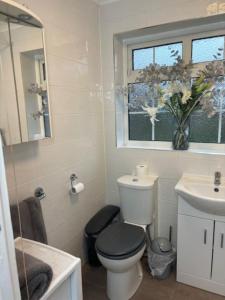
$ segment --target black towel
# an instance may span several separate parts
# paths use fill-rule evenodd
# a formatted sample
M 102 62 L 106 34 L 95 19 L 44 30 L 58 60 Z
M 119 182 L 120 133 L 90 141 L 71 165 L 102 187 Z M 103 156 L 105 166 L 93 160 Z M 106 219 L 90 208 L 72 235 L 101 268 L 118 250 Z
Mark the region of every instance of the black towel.
M 22 300 L 39 300 L 44 294 L 47 290 L 51 282 L 53 275 L 52 269 L 49 265 L 38 259 L 32 256 L 25 253 L 24 254 L 19 250 L 16 249 L 16 256 L 20 287 L 21 295 Z M 23 269 L 25 265 L 25 270 Z
M 31 197 L 24 200 L 19 204 L 19 208 L 21 220 L 21 231 L 20 228 L 19 215 L 18 210 L 18 206 L 16 205 L 11 206 L 11 215 L 14 235 L 14 239 L 15 238 L 22 235 L 23 238 L 25 238 L 46 244 L 48 243 L 47 238 L 46 230 L 43 217 L 42 210 L 40 202 L 37 198 Z

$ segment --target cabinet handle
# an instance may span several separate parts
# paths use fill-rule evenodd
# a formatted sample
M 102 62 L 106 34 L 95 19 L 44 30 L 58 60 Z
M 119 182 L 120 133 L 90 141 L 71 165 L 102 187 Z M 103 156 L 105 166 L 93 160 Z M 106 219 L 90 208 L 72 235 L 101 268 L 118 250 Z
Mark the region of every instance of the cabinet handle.
M 221 234 L 221 240 L 220 247 L 223 248 L 224 246 L 224 234 Z
M 204 233 L 204 244 L 207 244 L 207 230 L 205 228 Z

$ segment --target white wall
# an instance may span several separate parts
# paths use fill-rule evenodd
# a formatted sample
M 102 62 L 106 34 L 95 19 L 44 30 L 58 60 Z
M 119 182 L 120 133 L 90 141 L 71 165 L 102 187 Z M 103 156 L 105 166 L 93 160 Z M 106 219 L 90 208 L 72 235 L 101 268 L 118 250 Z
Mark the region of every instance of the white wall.
M 79 256 L 83 256 L 83 230 L 86 222 L 104 204 L 105 198 L 104 180 L 105 176 L 102 106 L 100 91 L 101 78 L 100 73 L 100 56 L 98 6 L 90 0 L 18 0 L 18 2 L 25 3 L 42 19 L 46 30 L 46 40 L 50 87 L 50 97 L 52 109 L 54 139 L 38 142 L 34 142 L 15 146 L 5 149 L 8 182 L 11 201 L 20 200 L 33 194 L 35 187 L 44 186 L 47 196 L 42 202 L 49 240 L 50 244 Z M 137 163 L 144 162 L 149 163 L 151 172 L 160 175 L 159 188 L 159 230 L 161 235 L 167 235 L 169 224 L 176 226 L 176 215 L 177 203 L 173 189 L 175 184 L 183 172 L 191 172 L 205 174 L 211 174 L 219 168 L 222 172 L 225 164 L 225 157 L 187 153 L 128 149 L 117 149 L 115 137 L 115 121 L 114 98 L 112 93 L 113 79 L 113 33 L 121 32 L 158 24 L 191 18 L 206 16 L 209 9 L 208 5 L 213 1 L 201 0 L 122 0 L 101 7 L 101 22 L 102 80 L 104 91 L 104 117 L 105 143 L 107 166 L 107 203 L 119 203 L 116 179 L 120 175 L 131 172 Z M 71 198 L 68 193 L 69 183 L 69 177 L 74 171 L 85 184 L 87 189 L 77 198 Z M 216 3 L 209 10 L 223 9 Z
M 20 2 L 25 4 L 42 19 L 46 32 L 46 42 L 50 89 L 50 97 L 53 126 L 53 138 L 45 141 L 26 143 L 5 149 L 7 176 L 11 202 L 23 199 L 32 195 L 38 186 L 42 186 L 45 190 L 47 196 L 42 202 L 49 243 L 72 254 L 83 257 L 83 233 L 84 227 L 89 218 L 100 208 L 104 205 L 105 198 L 104 185 L 105 175 L 102 106 L 100 94 L 100 50 L 98 18 L 99 8 L 92 0 L 21 0 Z M 78 197 L 69 197 L 69 178 L 72 173 L 76 173 L 81 181 L 85 184 L 85 191 Z
M 160 176 L 159 185 L 158 202 L 159 212 L 159 234 L 163 236 L 168 236 L 170 224 L 174 228 L 173 240 L 176 244 L 176 230 L 177 200 L 174 191 L 174 186 L 184 171 L 185 172 L 213 175 L 214 171 L 219 170 L 225 175 L 225 156 L 207 155 L 195 154 L 187 152 L 145 150 L 129 149 L 116 149 L 115 119 L 115 109 L 114 96 L 112 91 L 113 83 L 113 34 L 166 23 L 188 19 L 203 17 L 212 14 L 225 11 L 225 5 L 222 1 L 198 0 L 122 0 L 117 2 L 101 6 L 100 17 L 101 15 L 101 42 L 104 98 L 104 114 L 105 136 L 107 171 L 107 201 L 110 203 L 118 203 L 119 199 L 116 183 L 116 178 L 123 174 L 131 173 L 137 163 L 145 162 L 149 164 L 151 172 Z

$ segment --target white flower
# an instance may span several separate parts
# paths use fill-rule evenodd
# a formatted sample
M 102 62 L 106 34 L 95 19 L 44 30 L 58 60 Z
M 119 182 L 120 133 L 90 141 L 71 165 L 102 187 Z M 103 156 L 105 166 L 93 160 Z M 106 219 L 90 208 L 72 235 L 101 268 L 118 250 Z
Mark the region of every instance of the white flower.
M 182 86 L 181 91 L 183 95 L 181 100 L 183 104 L 186 104 L 189 99 L 191 98 L 191 94 L 192 94 L 191 90 L 186 87 L 187 86 Z
M 142 106 L 142 109 L 148 113 L 150 117 L 150 120 L 153 126 L 155 121 L 160 121 L 158 120 L 157 120 L 156 116 L 158 111 L 158 107 L 152 107 L 146 106 Z
M 163 108 L 164 107 L 167 100 L 168 99 L 165 99 L 164 95 L 159 98 L 159 103 L 158 101 L 159 108 Z

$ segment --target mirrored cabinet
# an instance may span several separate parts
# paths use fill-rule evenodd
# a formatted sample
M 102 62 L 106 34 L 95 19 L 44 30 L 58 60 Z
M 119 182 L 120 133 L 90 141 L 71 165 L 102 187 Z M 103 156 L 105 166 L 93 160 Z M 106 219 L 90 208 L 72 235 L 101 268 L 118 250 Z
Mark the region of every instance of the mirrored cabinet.
M 51 127 L 47 73 L 46 58 L 43 37 L 43 28 L 41 22 L 32 15 L 14 6 L 6 5 L 2 1 L 0 4 L 0 128 L 6 145 L 12 145 L 20 143 L 38 140 L 51 137 Z

